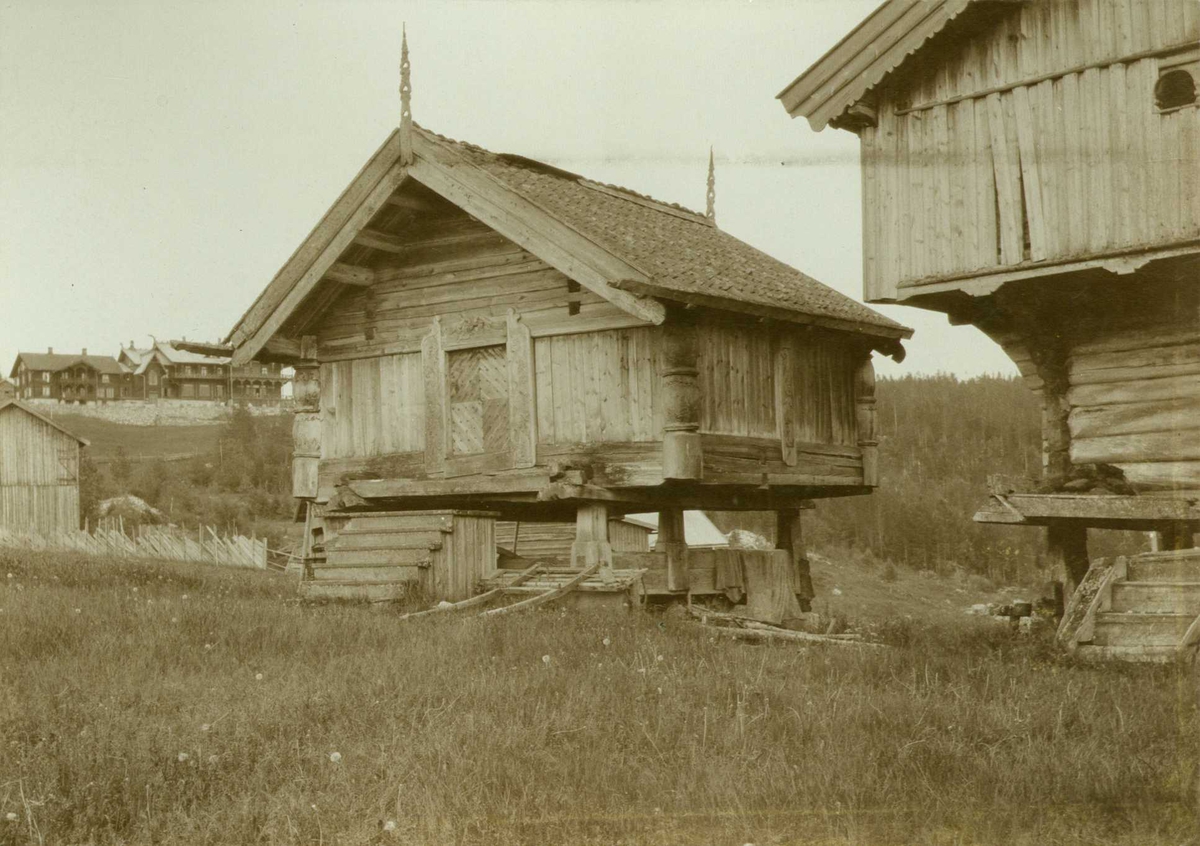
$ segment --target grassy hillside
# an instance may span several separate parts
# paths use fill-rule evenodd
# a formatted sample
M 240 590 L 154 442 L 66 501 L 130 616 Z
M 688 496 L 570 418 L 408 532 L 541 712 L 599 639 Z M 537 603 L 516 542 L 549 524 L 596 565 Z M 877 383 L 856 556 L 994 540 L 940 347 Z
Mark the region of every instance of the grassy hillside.
M 1086 667 L 1057 656 L 1045 645 L 961 616 L 932 625 L 889 624 L 894 648 L 755 646 L 729 642 L 668 615 L 542 611 L 493 620 L 432 618 L 399 625 L 392 613 L 359 607 L 298 605 L 284 577 L 212 568 L 1 554 L 0 614 L 0 843 L 619 844 L 1132 844 L 1192 842 L 1198 825 L 1195 764 L 1200 758 L 1200 723 L 1193 680 L 1183 668 Z
M 165 426 L 132 426 L 80 415 L 55 414 L 52 419 L 72 432 L 90 441 L 88 453 L 94 461 L 112 460 L 120 447 L 133 460 L 194 455 L 215 451 L 223 427 L 219 425 Z

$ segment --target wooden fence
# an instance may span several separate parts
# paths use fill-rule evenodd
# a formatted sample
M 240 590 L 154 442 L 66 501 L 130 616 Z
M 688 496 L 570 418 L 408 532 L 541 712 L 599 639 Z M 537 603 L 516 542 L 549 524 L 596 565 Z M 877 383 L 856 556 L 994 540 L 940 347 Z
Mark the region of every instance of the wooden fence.
M 201 527 L 194 532 L 182 530 L 176 527 L 140 526 L 127 533 L 120 522 L 105 520 L 92 532 L 81 530 L 42 535 L 16 533 L 0 528 L 0 546 L 39 550 L 72 551 L 95 556 L 205 562 L 213 564 L 261 569 L 268 569 L 267 540 L 237 536 L 221 536 L 210 527 Z

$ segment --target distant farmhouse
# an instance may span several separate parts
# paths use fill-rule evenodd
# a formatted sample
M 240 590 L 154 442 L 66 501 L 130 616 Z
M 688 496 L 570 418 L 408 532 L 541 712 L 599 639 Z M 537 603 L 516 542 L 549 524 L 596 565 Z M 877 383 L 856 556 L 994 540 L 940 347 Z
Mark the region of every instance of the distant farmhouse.
M 20 352 L 9 375 L 17 381 L 15 398 L 36 403 L 103 403 L 124 401 L 165 399 L 222 402 L 229 400 L 254 404 L 276 404 L 282 399 L 282 387 L 290 379 L 282 373 L 281 365 L 253 362 L 231 367 L 230 358 L 211 346 L 183 341 L 157 342 L 148 348 L 137 348 L 132 341 L 128 347 L 122 346 L 118 358 L 89 354 L 85 347 L 79 354 L 55 353 L 52 347 L 44 353 Z
M 16 399 L 17 391 L 14 384 L 6 379 L 0 378 L 0 403 Z

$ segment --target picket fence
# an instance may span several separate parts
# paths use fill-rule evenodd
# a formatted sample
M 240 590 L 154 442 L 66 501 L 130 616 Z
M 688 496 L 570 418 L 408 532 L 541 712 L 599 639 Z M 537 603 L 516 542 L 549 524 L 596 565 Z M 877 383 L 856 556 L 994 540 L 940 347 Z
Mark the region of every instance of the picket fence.
M 268 569 L 267 540 L 241 536 L 222 536 L 210 527 L 203 526 L 193 533 L 175 527 L 141 526 L 125 531 L 123 524 L 110 519 L 102 521 L 93 531 L 81 530 L 42 535 L 18 533 L 0 528 L 0 546 L 36 550 L 70 551 L 97 556 L 203 562 L 221 565 L 261 569 Z

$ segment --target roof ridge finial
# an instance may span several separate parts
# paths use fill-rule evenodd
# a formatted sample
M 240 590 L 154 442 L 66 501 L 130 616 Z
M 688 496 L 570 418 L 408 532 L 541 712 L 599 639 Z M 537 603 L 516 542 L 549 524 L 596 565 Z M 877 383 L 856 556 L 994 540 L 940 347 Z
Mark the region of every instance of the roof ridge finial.
M 402 23 L 402 41 L 400 71 L 401 80 L 399 89 L 401 100 L 401 113 L 399 131 L 400 153 L 400 164 L 407 165 L 413 162 L 411 92 L 412 91 L 409 56 L 405 27 Z
M 715 173 L 713 149 L 710 145 L 710 153 L 707 182 L 707 195 L 706 210 L 705 217 L 715 225 Z

